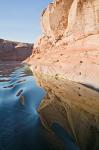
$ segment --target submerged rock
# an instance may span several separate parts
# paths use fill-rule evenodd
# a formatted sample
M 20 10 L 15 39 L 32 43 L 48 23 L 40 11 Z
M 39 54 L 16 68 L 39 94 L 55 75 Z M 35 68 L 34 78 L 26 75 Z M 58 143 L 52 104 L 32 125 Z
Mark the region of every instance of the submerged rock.
M 24 107 L 25 101 L 24 97 L 25 96 L 21 95 L 19 100 L 20 100 L 21 105 L 23 105 Z
M 99 0 L 56 0 L 49 5 L 47 9 L 43 11 L 42 18 L 42 26 L 44 35 L 38 40 L 34 46 L 34 52 L 28 61 L 34 74 L 36 77 L 39 84 L 46 89 L 47 93 L 46 97 L 40 106 L 39 111 L 41 115 L 41 119 L 45 127 L 49 128 L 53 123 L 57 123 L 63 127 L 75 140 L 75 141 L 81 150 L 99 150 Z

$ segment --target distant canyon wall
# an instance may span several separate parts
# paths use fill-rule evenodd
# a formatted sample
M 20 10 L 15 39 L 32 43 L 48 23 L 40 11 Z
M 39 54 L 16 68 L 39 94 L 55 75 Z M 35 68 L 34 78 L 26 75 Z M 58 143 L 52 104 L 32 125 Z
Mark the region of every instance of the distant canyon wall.
M 32 53 L 33 48 L 33 44 L 23 43 L 19 42 L 9 41 L 2 39 L 0 39 L 0 61 L 23 61 L 29 57 L 30 57 L 30 56 Z

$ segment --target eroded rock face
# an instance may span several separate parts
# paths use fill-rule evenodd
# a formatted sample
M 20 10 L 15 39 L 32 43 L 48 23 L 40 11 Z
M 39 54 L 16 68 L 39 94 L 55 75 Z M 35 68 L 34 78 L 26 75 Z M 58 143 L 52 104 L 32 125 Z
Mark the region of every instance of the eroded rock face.
M 42 15 L 42 26 L 44 34 L 49 37 L 53 37 L 55 39 L 59 39 L 64 33 L 68 24 L 68 16 L 70 7 L 73 1 L 73 0 L 58 0 L 54 1 L 54 3 L 51 3 L 46 10 L 45 9 Z
M 87 37 L 88 36 L 96 34 L 99 34 L 99 1 L 97 0 L 74 0 L 70 9 L 68 17 L 68 27 L 66 29 L 64 36 L 70 36 L 74 39 L 76 40 Z
M 16 61 L 22 61 L 29 57 L 32 53 L 33 45 L 34 44 L 22 43 L 9 41 L 1 39 L 0 40 L 0 61 L 13 61 L 11 60 Z
M 99 4 L 98 0 L 57 0 L 53 2 L 55 3 L 51 3 L 46 10 L 45 9 L 42 15 L 42 28 L 45 35 L 54 39 L 60 39 L 64 34 L 64 37 L 68 37 L 76 40 L 84 37 L 89 35 L 98 34 L 99 32 Z
M 45 88 L 47 92 L 47 96 L 41 105 L 39 110 L 43 124 L 48 127 L 54 122 L 58 122 L 75 140 L 81 150 L 99 150 L 99 1 L 97 0 L 55 0 L 54 3 L 50 4 L 46 10 L 44 10 L 42 17 L 42 25 L 44 36 L 41 37 L 35 45 L 35 53 L 33 54 L 28 62 L 31 64 L 31 68 L 33 71 L 38 81 L 39 85 Z

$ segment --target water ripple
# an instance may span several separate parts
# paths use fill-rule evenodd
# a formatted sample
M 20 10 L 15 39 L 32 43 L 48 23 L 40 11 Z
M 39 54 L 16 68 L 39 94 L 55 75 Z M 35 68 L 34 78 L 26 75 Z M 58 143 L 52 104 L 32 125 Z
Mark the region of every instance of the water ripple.
M 58 148 L 53 147 L 44 134 L 45 132 L 42 127 L 41 124 L 37 110 L 38 107 L 45 94 L 45 91 L 41 88 L 37 86 L 35 81 L 33 77 L 30 73 L 29 75 L 28 72 L 27 67 L 22 65 L 13 63 L 9 64 L 4 63 L 0 64 L 0 150 L 49 150 L 54 149 L 58 150 Z

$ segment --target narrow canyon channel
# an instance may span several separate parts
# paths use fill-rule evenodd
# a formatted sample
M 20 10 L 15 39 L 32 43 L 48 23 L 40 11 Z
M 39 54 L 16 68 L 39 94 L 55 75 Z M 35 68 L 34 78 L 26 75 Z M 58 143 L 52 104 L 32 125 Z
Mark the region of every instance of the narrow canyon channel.
M 31 72 L 28 68 L 28 67 L 16 62 L 1 62 L 0 65 L 0 150 L 52 150 L 58 150 L 57 146 L 52 144 L 46 134 L 45 131 L 42 126 L 40 120 L 38 112 L 37 114 L 37 109 L 39 105 L 45 94 L 45 91 L 41 88 L 37 86 L 34 78 Z

